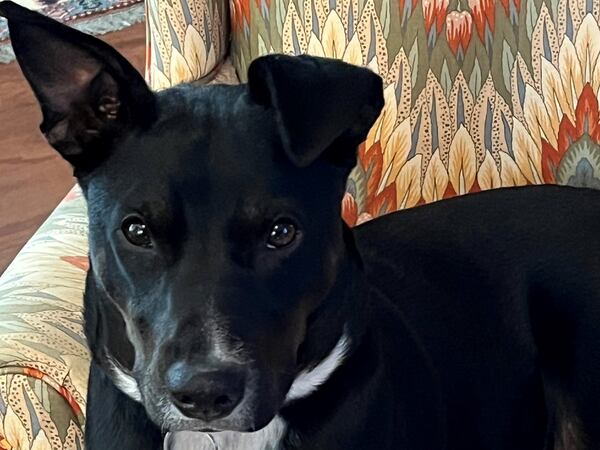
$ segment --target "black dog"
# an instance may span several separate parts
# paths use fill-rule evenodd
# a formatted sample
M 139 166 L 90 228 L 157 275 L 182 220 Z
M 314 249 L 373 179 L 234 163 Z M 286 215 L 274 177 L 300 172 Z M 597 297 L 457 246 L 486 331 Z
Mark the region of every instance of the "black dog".
M 355 162 L 355 151 L 382 108 L 382 81 L 370 71 L 332 60 L 304 57 L 266 56 L 251 64 L 248 85 L 199 87 L 181 86 L 154 95 L 126 60 L 106 44 L 5 1 L 0 10 L 8 19 L 16 56 L 42 107 L 44 118 L 41 128 L 51 144 L 72 164 L 89 204 L 91 263 L 85 294 L 86 333 L 93 356 L 87 410 L 87 449 L 153 449 L 166 448 L 271 449 L 456 449 L 600 449 L 600 192 L 544 186 L 504 190 L 463 197 L 390 215 L 350 231 L 341 224 L 340 205 L 347 175 Z

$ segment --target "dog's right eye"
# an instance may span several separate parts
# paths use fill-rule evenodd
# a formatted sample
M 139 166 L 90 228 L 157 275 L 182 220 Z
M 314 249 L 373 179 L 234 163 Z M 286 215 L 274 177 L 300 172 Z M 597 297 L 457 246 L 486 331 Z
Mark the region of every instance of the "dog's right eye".
M 270 232 L 267 242 L 267 247 L 270 249 L 277 249 L 285 247 L 289 245 L 295 240 L 297 232 L 296 226 L 290 221 L 280 220 L 274 224 Z
M 152 243 L 149 231 L 147 226 L 141 218 L 136 216 L 129 216 L 122 222 L 121 229 L 127 240 L 133 245 L 148 248 L 152 247 Z

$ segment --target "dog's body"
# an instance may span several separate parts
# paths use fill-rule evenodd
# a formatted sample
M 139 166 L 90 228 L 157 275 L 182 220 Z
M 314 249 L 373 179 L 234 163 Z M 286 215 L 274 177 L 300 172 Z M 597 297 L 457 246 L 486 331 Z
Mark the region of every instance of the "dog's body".
M 600 447 L 600 192 L 554 187 L 534 187 L 482 193 L 390 215 L 350 230 L 341 224 L 340 205 L 346 178 L 356 159 L 356 149 L 382 108 L 381 80 L 369 71 L 322 58 L 273 56 L 257 59 L 250 68 L 248 86 L 180 87 L 155 95 L 122 57 L 103 43 L 7 2 L 0 5 L 0 13 L 8 17 L 15 54 L 45 113 L 42 129 L 51 144 L 72 164 L 88 202 L 90 222 L 90 264 L 85 293 L 85 330 L 93 356 L 87 407 L 86 442 L 88 450 L 171 449 L 266 450 L 463 449 L 594 449 Z
M 398 213 L 358 228 L 356 235 L 371 285 L 375 286 L 397 306 L 433 363 L 441 384 L 448 431 L 448 448 L 525 449 L 543 448 L 556 449 L 597 448 L 599 444 L 600 418 L 598 407 L 599 384 L 594 375 L 599 361 L 600 279 L 600 243 L 596 226 L 600 213 L 593 206 L 600 197 L 598 192 L 545 186 L 487 192 Z
M 389 215 L 353 229 L 366 276 L 354 272 L 347 279 L 346 301 L 353 305 L 354 314 L 344 314 L 344 321 L 360 323 L 361 337 L 355 337 L 351 355 L 315 392 L 282 408 L 279 415 L 260 433 L 213 433 L 212 440 L 203 433 L 184 433 L 178 439 L 170 435 L 168 449 L 387 449 L 593 449 L 599 441 L 598 384 L 591 374 L 597 371 L 600 310 L 600 271 L 600 241 L 596 224 L 600 223 L 600 192 L 582 189 L 543 186 L 489 191 Z M 95 394 L 104 399 L 106 386 Z

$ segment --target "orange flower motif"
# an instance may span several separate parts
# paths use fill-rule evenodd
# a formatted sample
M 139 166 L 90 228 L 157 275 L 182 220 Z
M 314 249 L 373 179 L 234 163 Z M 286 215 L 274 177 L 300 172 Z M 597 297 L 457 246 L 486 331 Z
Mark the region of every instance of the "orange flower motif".
M 518 17 L 518 14 L 520 10 L 521 4 L 521 0 L 500 0 L 505 12 L 506 16 L 511 19 L 511 23 L 515 24 Z
M 369 214 L 374 217 L 377 217 L 396 210 L 397 209 L 396 202 L 396 187 L 395 183 L 391 183 L 378 194 L 374 198 L 372 203 L 368 209 Z
M 449 46 L 452 52 L 462 60 L 467 50 L 471 40 L 472 32 L 472 25 L 473 21 L 471 15 L 466 11 L 451 11 L 446 18 L 446 35 Z
M 59 393 L 71 407 L 76 417 L 83 417 L 83 413 L 82 409 L 79 405 L 76 400 L 66 387 L 58 384 L 53 379 L 43 372 L 38 369 L 29 367 L 23 367 L 22 370 L 23 374 L 29 377 L 45 381 L 49 385 L 56 389 Z M 2 439 L 0 434 L 0 450 L 4 450 L 1 445 L 2 445 Z
M 401 21 L 401 26 L 404 27 L 406 23 L 411 16 L 417 4 L 417 0 L 399 0 L 398 5 L 399 5 L 399 9 Z
M 445 21 L 446 12 L 449 1 L 447 0 L 422 0 L 423 15 L 425 20 L 425 28 L 428 39 L 428 42 L 432 47 L 438 35 L 442 32 Z M 435 22 L 435 34 L 432 29 Z
M 349 226 L 354 226 L 371 219 L 396 210 L 396 186 L 395 182 L 391 182 L 384 189 L 382 186 L 384 176 L 383 169 L 383 154 L 380 141 L 377 141 L 370 146 L 368 150 L 365 150 L 365 143 L 360 145 L 358 153 L 358 165 L 367 177 L 365 205 L 365 210 L 359 214 L 358 206 L 355 200 L 350 193 L 346 193 L 342 201 L 342 217 Z
M 367 187 L 366 204 L 369 205 L 373 202 L 382 175 L 383 161 L 380 141 L 376 141 L 369 149 L 365 149 L 365 145 L 364 143 L 359 147 L 358 158 L 359 163 L 365 172 L 369 174 Z
M 491 40 L 495 29 L 495 0 L 469 0 L 469 7 L 471 8 L 471 12 L 480 40 L 484 45 L 491 44 Z
M 256 5 L 263 15 L 263 17 L 268 17 L 268 11 L 270 7 L 271 1 L 272 0 L 255 0 Z
M 88 257 L 84 256 L 62 256 L 60 259 L 77 267 L 82 270 L 87 272 L 89 268 L 89 262 Z
M 377 217 L 391 211 L 396 210 L 396 190 L 395 183 L 392 183 L 382 190 L 379 189 L 382 181 L 383 171 L 383 153 L 381 147 L 381 141 L 376 141 L 367 151 L 361 151 L 364 147 L 364 143 L 359 150 L 359 163 L 365 172 L 370 174 L 367 185 L 367 189 L 366 204 L 367 208 L 366 212 L 372 216 Z
M 250 0 L 230 0 L 230 4 L 231 18 L 232 27 L 235 31 L 239 31 L 243 29 L 244 23 L 248 24 L 250 21 Z M 258 3 L 259 0 L 257 0 L 257 5 Z
M 251 13 L 250 6 L 250 0 L 230 0 L 230 7 L 232 28 L 236 31 L 240 31 L 244 29 L 244 25 L 249 25 Z M 268 17 L 268 11 L 272 0 L 255 0 L 255 3 L 258 9 L 262 14 L 264 18 Z
M 72 409 L 76 417 L 83 417 L 83 413 L 82 409 L 79 405 L 76 400 L 70 392 L 63 386 L 58 390 L 61 395 L 67 402 Z
M 0 434 L 0 450 L 13 450 L 13 448 L 10 444 L 6 439 L 5 437 Z
M 79 188 L 78 187 L 74 187 L 65 197 L 62 201 L 68 202 L 73 201 L 81 197 L 81 192 Z
M 39 370 L 34 368 L 25 367 L 22 369 L 24 374 L 32 378 L 40 379 L 40 380 L 44 378 L 44 373 Z
M 354 226 L 358 219 L 358 207 L 354 199 L 351 194 L 345 192 L 342 202 L 342 217 L 348 226 Z
M 572 123 L 567 114 L 563 114 L 559 127 L 557 148 L 555 148 L 548 142 L 542 138 L 542 172 L 543 178 L 546 183 L 555 183 L 556 179 L 555 175 L 558 167 L 566 153 L 571 149 L 575 147 L 582 137 L 587 136 L 595 144 L 600 146 L 600 121 L 599 102 L 590 84 L 586 83 L 579 97 L 575 111 L 575 123 Z

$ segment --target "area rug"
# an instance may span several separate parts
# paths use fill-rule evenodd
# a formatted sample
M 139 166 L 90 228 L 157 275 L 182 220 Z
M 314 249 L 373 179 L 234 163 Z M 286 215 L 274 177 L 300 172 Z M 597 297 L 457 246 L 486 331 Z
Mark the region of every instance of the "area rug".
M 144 20 L 144 9 L 143 0 L 15 0 L 20 4 L 31 9 L 35 10 L 87 33 L 98 35 L 126 28 Z M 7 63 L 15 59 L 10 45 L 8 27 L 5 19 L 0 18 L 0 63 Z

